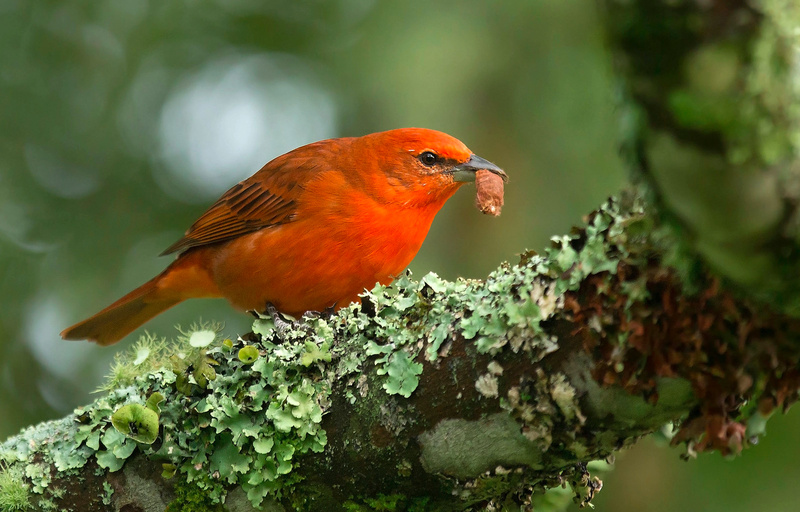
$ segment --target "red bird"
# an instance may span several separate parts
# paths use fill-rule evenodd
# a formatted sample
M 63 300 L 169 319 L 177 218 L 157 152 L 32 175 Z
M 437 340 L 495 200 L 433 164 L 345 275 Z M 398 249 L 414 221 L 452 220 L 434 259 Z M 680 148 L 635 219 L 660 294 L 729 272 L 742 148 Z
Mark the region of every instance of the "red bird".
M 180 254 L 162 273 L 93 316 L 62 331 L 63 339 L 88 339 L 102 345 L 113 344 L 156 315 L 189 298 L 223 297 L 240 310 L 263 310 L 270 302 L 277 310 L 295 316 L 332 307 L 342 307 L 360 299 L 358 295 L 378 283 L 387 284 L 405 269 L 421 247 L 435 215 L 462 184 L 474 181 L 477 170 L 489 171 L 506 180 L 506 175 L 499 167 L 473 154 L 462 142 L 442 132 L 409 127 L 352 138 L 329 139 L 303 146 L 272 160 L 254 175 L 231 188 L 194 223 L 182 238 L 163 252 Z

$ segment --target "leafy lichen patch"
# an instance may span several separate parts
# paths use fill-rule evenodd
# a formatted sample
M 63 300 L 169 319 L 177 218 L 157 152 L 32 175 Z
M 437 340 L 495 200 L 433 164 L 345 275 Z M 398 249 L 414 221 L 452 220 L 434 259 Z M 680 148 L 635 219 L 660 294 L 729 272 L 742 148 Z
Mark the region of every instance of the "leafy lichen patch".
M 116 410 L 111 419 L 112 424 L 117 431 L 139 443 L 151 444 L 156 440 L 159 429 L 159 416 L 157 411 L 135 403 L 125 405 Z
M 2 453 L 7 464 L 25 468 L 25 478 L 33 493 L 43 493 L 52 479 L 51 466 L 58 471 L 78 469 L 94 458 L 99 467 L 112 472 L 118 471 L 137 450 L 152 458 L 162 459 L 179 479 L 198 488 L 209 504 L 222 503 L 229 484 L 239 484 L 256 506 L 267 495 L 280 496 L 283 488 L 296 480 L 290 474 L 296 456 L 307 451 L 321 451 L 327 441 L 320 424 L 330 386 L 320 370 L 326 357 L 315 356 L 309 366 L 306 345 L 278 345 L 268 340 L 257 340 L 258 349 L 241 341 L 210 347 L 189 333 L 184 333 L 185 340 L 173 349 L 151 337 L 145 337 L 129 354 L 117 358 L 112 383 L 129 385 L 113 390 L 90 405 L 77 410 L 73 416 L 29 429 L 2 444 Z M 216 371 L 217 359 L 228 358 L 226 352 L 246 350 L 247 356 Z M 155 360 L 163 366 L 155 369 Z
M 484 281 L 461 279 L 448 283 L 432 272 L 416 282 L 408 273 L 401 276 L 390 286 L 378 286 L 364 296 L 362 308 L 351 308 L 343 320 L 346 324 L 357 325 L 366 353 L 378 367 L 378 374 L 386 376 L 382 386 L 389 393 L 409 397 L 417 386 L 423 366 L 417 361 L 421 355 L 430 363 L 447 355 L 450 345 L 456 336 L 474 343 L 480 353 L 497 354 L 507 348 L 513 352 L 526 354 L 531 362 L 538 361 L 558 348 L 555 338 L 541 326 L 563 307 L 566 292 L 577 288 L 588 275 L 615 271 L 621 255 L 615 246 L 607 244 L 606 234 L 610 227 L 613 236 L 623 236 L 623 229 L 614 222 L 619 213 L 615 202 L 610 202 L 606 210 L 593 217 L 580 247 L 575 245 L 573 237 L 556 237 L 543 256 L 528 252 L 517 266 L 504 264 Z M 490 376 L 480 385 L 490 384 Z

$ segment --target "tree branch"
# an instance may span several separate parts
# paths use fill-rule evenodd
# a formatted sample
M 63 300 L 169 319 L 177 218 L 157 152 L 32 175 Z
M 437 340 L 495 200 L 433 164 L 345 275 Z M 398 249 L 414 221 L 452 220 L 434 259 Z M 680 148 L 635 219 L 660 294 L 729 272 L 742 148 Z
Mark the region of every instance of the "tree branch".
M 571 481 L 581 500 L 590 498 L 598 484 L 587 476 L 585 462 L 603 458 L 666 423 L 690 416 L 681 438 L 736 451 L 744 440 L 734 426 L 744 397 L 754 393 L 785 404 L 785 377 L 797 373 L 784 362 L 798 360 L 789 339 L 799 330 L 796 322 L 754 308 L 717 289 L 713 281 L 696 297 L 683 294 L 679 279 L 656 259 L 665 241 L 636 197 L 628 195 L 590 215 L 586 228 L 556 240 L 544 256 L 525 254 L 518 266 L 503 265 L 485 281 L 446 282 L 431 274 L 417 282 L 403 276 L 390 288 L 377 288 L 365 297 L 363 307 L 352 306 L 329 318 L 312 318 L 296 323 L 259 317 L 250 336 L 197 348 L 215 337 L 200 328 L 173 349 L 147 338 L 115 365 L 108 396 L 62 420 L 34 427 L 1 445 L 7 472 L 36 493 L 31 500 L 87 510 L 115 510 L 128 506 L 154 511 L 172 501 L 172 510 L 197 510 L 198 503 L 224 502 L 230 511 L 250 503 L 328 511 L 349 503 L 364 505 L 376 499 L 402 499 L 405 505 L 458 508 L 508 500 L 529 503 L 534 491 Z M 719 438 L 716 421 L 732 432 Z

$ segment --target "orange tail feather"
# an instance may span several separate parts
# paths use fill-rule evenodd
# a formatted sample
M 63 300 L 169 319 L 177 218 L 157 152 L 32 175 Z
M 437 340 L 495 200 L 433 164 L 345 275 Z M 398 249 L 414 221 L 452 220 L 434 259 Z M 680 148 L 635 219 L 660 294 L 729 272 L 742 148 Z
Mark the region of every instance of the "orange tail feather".
M 220 293 L 201 263 L 205 256 L 201 251 L 193 250 L 182 255 L 171 264 L 160 274 L 96 314 L 62 331 L 61 338 L 71 340 L 89 340 L 105 346 L 115 343 L 152 318 L 186 299 L 196 297 L 219 297 Z
M 103 346 L 114 344 L 147 321 L 182 301 L 183 300 L 170 297 L 161 297 L 156 284 L 161 276 L 157 276 L 96 314 L 68 328 L 61 332 L 61 338 L 68 340 L 87 340 L 95 342 Z

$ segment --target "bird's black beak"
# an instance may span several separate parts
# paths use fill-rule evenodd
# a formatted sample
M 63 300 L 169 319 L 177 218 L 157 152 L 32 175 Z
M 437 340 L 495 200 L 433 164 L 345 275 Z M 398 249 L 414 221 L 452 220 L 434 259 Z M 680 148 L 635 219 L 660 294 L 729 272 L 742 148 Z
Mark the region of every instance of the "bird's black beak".
M 458 182 L 475 182 L 475 173 L 479 170 L 484 170 L 489 171 L 501 177 L 505 183 L 508 181 L 508 176 L 503 170 L 496 165 L 478 156 L 473 154 L 468 161 L 451 168 L 449 172 L 453 175 L 454 180 Z

